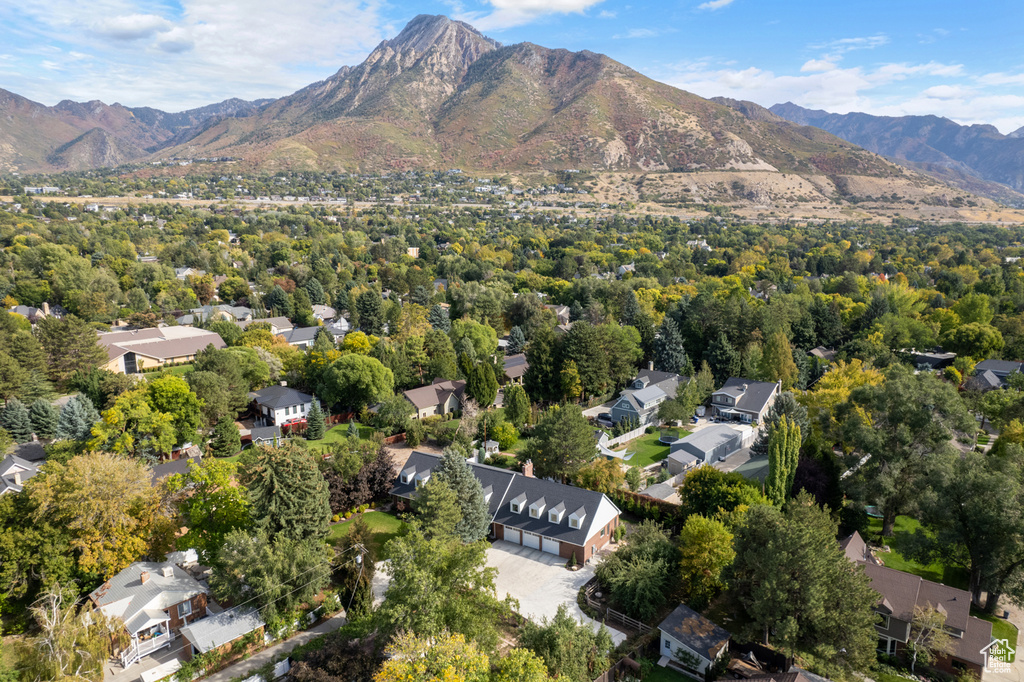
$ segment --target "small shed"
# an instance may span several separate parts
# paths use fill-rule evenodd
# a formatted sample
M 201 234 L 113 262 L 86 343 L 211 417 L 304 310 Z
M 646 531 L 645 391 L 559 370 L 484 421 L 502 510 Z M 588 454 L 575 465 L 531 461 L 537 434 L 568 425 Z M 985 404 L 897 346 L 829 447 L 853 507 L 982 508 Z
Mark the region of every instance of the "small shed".
M 500 449 L 499 443 L 494 440 L 486 440 L 484 446 L 485 454 L 490 455 L 495 455 L 499 453 Z
M 660 651 L 662 657 L 659 662 L 663 667 L 671 663 L 689 672 L 698 674 L 702 678 L 707 669 L 722 656 L 726 654 L 731 636 L 730 633 L 684 604 L 680 604 L 659 626 L 661 640 Z

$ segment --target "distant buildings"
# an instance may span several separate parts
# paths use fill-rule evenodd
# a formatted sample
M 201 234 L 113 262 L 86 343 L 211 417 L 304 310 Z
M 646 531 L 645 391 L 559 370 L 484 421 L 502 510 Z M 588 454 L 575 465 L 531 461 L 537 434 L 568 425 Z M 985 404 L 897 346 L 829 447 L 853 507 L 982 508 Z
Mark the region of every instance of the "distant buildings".
M 146 369 L 179 363 L 193 362 L 197 353 L 210 345 L 218 349 L 226 348 L 226 344 L 220 336 L 214 332 L 192 327 L 177 326 L 112 332 L 99 334 L 98 342 L 107 349 L 108 361 L 104 368 L 115 373 L 136 374 Z

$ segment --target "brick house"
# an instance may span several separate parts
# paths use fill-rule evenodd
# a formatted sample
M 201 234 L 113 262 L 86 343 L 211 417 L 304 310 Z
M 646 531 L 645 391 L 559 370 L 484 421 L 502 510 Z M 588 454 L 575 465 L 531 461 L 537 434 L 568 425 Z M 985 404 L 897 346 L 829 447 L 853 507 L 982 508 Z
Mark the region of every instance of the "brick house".
M 608 544 L 619 521 L 620 511 L 605 494 L 533 477 L 531 463 L 527 462 L 522 473 L 470 462 L 471 468 L 482 486 L 491 516 L 491 537 L 557 555 L 567 560 L 574 556 L 580 564 L 586 563 L 598 551 Z M 432 472 L 440 463 L 441 456 L 414 451 L 399 474 L 391 494 L 396 503 L 407 506 L 415 496 L 416 489 L 428 482 Z

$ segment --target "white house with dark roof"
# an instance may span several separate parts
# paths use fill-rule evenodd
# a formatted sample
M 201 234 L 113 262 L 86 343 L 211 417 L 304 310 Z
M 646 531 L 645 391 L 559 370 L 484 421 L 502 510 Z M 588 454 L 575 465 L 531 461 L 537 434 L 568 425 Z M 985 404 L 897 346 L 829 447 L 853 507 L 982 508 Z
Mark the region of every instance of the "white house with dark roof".
M 0 463 L 0 494 L 21 492 L 26 481 L 36 475 L 39 471 L 39 466 L 14 455 L 8 455 Z
M 688 378 L 673 373 L 657 371 L 650 367 L 640 371 L 627 388 L 623 389 L 611 410 L 611 419 L 615 424 L 627 418 L 636 419 L 639 425 L 643 426 L 656 421 L 659 406 L 667 400 L 675 398 L 680 385 L 686 385 Z
M 130 639 L 128 646 L 119 654 L 122 666 L 127 667 L 154 651 L 170 646 L 182 627 L 206 616 L 207 591 L 182 568 L 170 562 L 135 562 L 111 578 L 89 595 L 90 600 L 105 616 L 121 621 Z
M 532 464 L 528 462 L 522 473 L 471 462 L 470 466 L 483 488 L 491 518 L 491 534 L 493 538 L 556 555 L 568 560 L 574 556 L 579 563 L 585 563 L 610 542 L 613 533 L 619 522 L 620 511 L 605 494 L 533 477 Z M 398 503 L 408 505 L 415 496 L 417 489 L 428 482 L 432 472 L 440 464 L 441 456 L 414 451 L 401 471 L 391 494 Z
M 733 420 L 748 423 L 763 423 L 768 412 L 781 392 L 781 382 L 763 382 L 734 377 L 730 377 L 721 388 L 711 394 L 712 416 L 722 419 Z
M 261 421 L 266 425 L 281 425 L 294 420 L 305 418 L 312 406 L 313 396 L 289 387 L 281 385 L 275 385 L 250 393 L 249 397 L 255 404 Z
M 676 666 L 692 674 L 696 673 L 703 679 L 704 672 L 723 656 L 727 656 L 728 644 L 731 637 L 730 633 L 682 603 L 659 624 L 660 640 L 660 653 Z

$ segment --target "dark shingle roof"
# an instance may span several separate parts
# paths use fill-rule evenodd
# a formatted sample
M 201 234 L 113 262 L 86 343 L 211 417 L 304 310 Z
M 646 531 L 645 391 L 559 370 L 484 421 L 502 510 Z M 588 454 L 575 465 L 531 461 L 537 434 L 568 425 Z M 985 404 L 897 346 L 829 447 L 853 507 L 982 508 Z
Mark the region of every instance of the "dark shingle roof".
M 511 379 L 517 378 L 524 375 L 529 366 L 527 362 L 525 354 L 521 353 L 504 358 L 504 374 Z
M 681 604 L 659 625 L 659 630 L 696 652 L 708 660 L 714 660 L 722 648 L 727 645 L 730 638 L 730 633 L 695 611 L 685 605 Z
M 724 393 L 737 398 L 735 408 L 740 410 L 759 413 L 769 401 L 777 387 L 777 383 L 755 381 L 742 378 L 730 377 L 721 388 L 713 393 Z
M 1016 371 L 1021 371 L 1024 366 L 1021 362 L 1013 361 L 990 359 L 978 363 L 975 367 L 975 371 L 979 373 L 989 370 L 998 375 L 1007 375 Z
M 272 386 L 250 393 L 250 396 L 260 405 L 275 409 L 299 405 L 312 402 L 313 397 L 310 395 L 292 388 L 283 386 Z
M 443 403 L 453 393 L 460 399 L 465 390 L 466 381 L 446 381 L 436 380 L 433 384 L 408 390 L 403 393 L 407 400 L 415 406 L 417 410 Z

